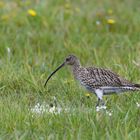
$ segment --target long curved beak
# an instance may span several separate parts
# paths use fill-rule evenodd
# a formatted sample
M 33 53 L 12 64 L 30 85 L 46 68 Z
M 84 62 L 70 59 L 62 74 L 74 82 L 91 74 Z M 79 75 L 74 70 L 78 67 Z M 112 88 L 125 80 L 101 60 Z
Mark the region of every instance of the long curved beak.
M 60 69 L 65 65 L 65 62 L 63 63 L 54 71 L 50 74 L 45 83 L 44 86 L 45 87 L 47 83 L 52 76 L 53 75 Z

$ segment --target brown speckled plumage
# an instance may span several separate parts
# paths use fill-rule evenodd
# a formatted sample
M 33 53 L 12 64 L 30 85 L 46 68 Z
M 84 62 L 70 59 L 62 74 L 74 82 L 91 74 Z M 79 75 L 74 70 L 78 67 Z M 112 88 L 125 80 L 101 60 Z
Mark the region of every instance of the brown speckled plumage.
M 66 65 L 70 65 L 72 69 L 73 74 L 75 78 L 76 79 L 87 89 L 91 92 L 96 94 L 98 98 L 98 102 L 97 105 L 99 105 L 99 101 L 102 100 L 102 96 L 114 93 L 118 93 L 122 92 L 140 90 L 140 84 L 135 84 L 123 78 L 117 74 L 109 70 L 101 68 L 92 67 L 88 67 L 86 68 L 81 66 L 80 63 L 80 62 L 77 57 L 73 55 L 69 55 L 65 60 L 63 64 L 59 67 L 58 66 L 57 70 L 52 73 L 47 80 L 45 84 L 46 84 L 52 75 L 63 66 Z
M 128 86 L 133 87 L 139 90 L 140 85 L 134 84 L 130 82 L 129 81 L 124 79 L 115 73 L 109 70 L 101 68 L 91 67 L 86 68 L 82 67 L 78 67 L 80 68 L 75 68 L 75 72 L 74 70 L 73 73 L 76 79 L 83 83 L 84 84 L 89 86 L 93 88 L 99 88 L 103 86 L 120 87 L 120 88 L 122 87 L 126 87 Z

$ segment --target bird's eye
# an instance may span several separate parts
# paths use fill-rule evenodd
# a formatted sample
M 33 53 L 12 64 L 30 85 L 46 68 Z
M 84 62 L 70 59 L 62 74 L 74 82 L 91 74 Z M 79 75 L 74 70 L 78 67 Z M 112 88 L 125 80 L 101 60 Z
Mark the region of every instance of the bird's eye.
M 71 58 L 66 58 L 66 61 L 69 61 L 70 59 Z

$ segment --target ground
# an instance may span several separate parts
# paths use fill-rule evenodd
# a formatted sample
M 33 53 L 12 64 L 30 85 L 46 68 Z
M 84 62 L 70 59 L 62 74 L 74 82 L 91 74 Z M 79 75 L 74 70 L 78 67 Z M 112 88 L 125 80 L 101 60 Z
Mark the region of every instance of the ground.
M 43 85 L 48 76 L 56 67 L 62 63 L 67 55 L 72 53 L 76 55 L 84 66 L 94 66 L 107 68 L 112 70 L 129 80 L 140 84 L 140 15 L 139 0 L 130 0 L 116 1 L 108 0 L 104 1 L 94 0 L 79 0 L 75 1 L 53 0 L 20 1 L 16 0 L 14 1 L 2 0 L 0 3 L 0 139 L 5 140 L 15 139 L 26 140 L 52 140 L 56 139 L 60 140 L 64 139 L 71 140 L 77 139 L 84 140 L 96 139 L 97 140 L 103 140 L 107 139 L 112 140 L 138 140 L 140 136 L 140 92 L 131 92 L 120 95 L 111 95 L 104 98 L 107 107 L 97 111 L 95 107 L 97 99 L 94 95 L 87 96 L 87 91 L 80 87 L 71 74 L 68 66 L 64 68 L 52 77 L 45 89 Z M 50 104 L 52 108 L 46 109 Z

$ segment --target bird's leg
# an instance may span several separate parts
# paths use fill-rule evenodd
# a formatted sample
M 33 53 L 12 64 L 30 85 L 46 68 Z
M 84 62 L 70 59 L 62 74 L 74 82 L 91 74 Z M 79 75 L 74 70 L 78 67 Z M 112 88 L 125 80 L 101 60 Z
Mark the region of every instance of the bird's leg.
M 96 107 L 100 105 L 101 102 L 101 106 L 104 106 L 105 105 L 104 101 L 99 98 L 98 99 L 96 106 Z
M 102 99 L 101 101 L 101 105 L 104 106 L 105 104 L 105 103 Z
M 101 100 L 102 102 L 103 90 L 101 89 L 96 89 L 95 91 L 97 98 L 98 96 L 98 100 L 96 106 L 96 107 L 99 106 L 100 102 Z
M 99 105 L 101 100 L 100 99 L 99 97 L 96 105 L 96 109 Z

